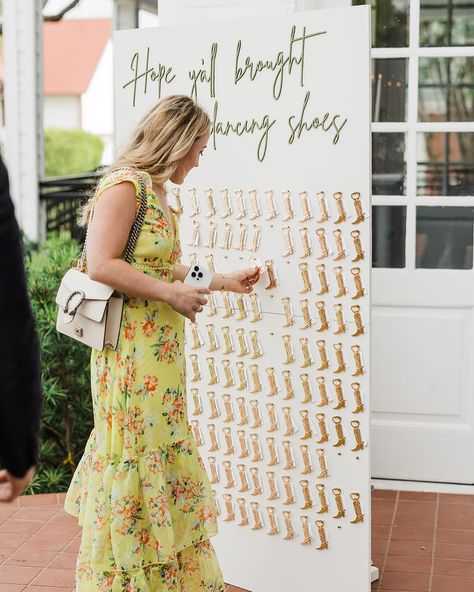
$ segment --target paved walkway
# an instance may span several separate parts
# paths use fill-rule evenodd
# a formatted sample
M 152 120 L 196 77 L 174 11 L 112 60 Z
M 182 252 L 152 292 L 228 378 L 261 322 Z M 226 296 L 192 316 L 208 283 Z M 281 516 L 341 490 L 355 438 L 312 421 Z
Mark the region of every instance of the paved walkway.
M 373 521 L 372 526 L 374 562 L 381 569 L 381 579 L 372 585 L 372 590 L 378 592 L 474 592 L 474 496 L 445 494 L 400 492 L 376 490 L 373 495 Z M 14 504 L 0 504 L 0 592 L 72 592 L 74 585 L 74 567 L 80 539 L 80 530 L 74 518 L 63 511 L 64 493 L 47 495 L 23 496 Z M 230 585 L 228 592 L 243 592 L 238 588 Z M 324 592 L 346 592 L 328 589 Z

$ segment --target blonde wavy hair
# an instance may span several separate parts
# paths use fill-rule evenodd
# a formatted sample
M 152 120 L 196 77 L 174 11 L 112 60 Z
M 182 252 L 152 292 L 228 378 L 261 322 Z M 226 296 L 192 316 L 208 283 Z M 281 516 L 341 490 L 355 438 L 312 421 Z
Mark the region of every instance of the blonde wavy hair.
M 196 140 L 209 132 L 211 123 L 208 115 L 205 110 L 190 97 L 183 95 L 171 95 L 162 99 L 145 114 L 137 126 L 128 144 L 113 163 L 105 172 L 106 174 L 115 168 L 124 166 L 148 172 L 155 182 L 161 183 L 167 181 L 171 177 L 178 167 L 181 159 L 187 155 Z M 81 225 L 86 225 L 89 219 L 93 198 L 91 198 L 83 209 Z

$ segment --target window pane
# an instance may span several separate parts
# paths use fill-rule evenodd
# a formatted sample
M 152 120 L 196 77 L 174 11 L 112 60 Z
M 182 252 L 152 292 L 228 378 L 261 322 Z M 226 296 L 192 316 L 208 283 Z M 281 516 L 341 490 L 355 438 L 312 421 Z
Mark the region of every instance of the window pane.
M 474 195 L 474 132 L 420 132 L 417 139 L 417 194 L 433 196 L 441 195 L 452 196 Z
M 405 195 L 406 166 L 405 151 L 405 135 L 402 133 L 372 133 L 372 193 L 376 195 Z
M 408 46 L 408 28 L 409 0 L 352 0 L 353 6 L 368 4 L 372 4 L 372 47 L 404 47 Z
M 416 267 L 423 268 L 452 269 L 473 269 L 473 226 L 474 208 L 468 207 L 434 207 L 422 206 L 417 208 L 416 237 Z
M 405 268 L 405 244 L 406 222 L 406 206 L 373 206 L 372 211 L 372 266 L 375 268 Z
M 471 0 L 421 0 L 420 5 L 420 46 L 462 46 L 474 44 L 474 2 Z
M 474 117 L 474 57 L 449 57 L 447 58 L 419 58 L 419 121 L 471 121 Z
M 400 59 L 377 59 L 372 61 L 372 120 L 375 122 L 386 122 L 390 121 L 401 122 L 405 121 L 406 97 L 407 63 L 407 59 L 404 58 Z

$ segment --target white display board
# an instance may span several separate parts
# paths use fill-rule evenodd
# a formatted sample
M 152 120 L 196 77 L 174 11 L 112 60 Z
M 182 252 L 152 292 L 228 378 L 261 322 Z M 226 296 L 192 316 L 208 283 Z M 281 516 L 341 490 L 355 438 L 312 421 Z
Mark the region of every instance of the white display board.
M 254 592 L 370 590 L 370 461 L 369 456 L 370 284 L 370 8 L 366 6 L 202 25 L 118 32 L 115 37 L 115 85 L 117 145 L 123 144 L 142 114 L 162 96 L 180 93 L 194 96 L 208 110 L 214 127 L 201 162 L 169 201 L 177 206 L 176 193 L 184 206 L 180 226 L 184 264 L 196 260 L 223 273 L 247 266 L 254 256 L 266 269 L 251 298 L 216 292 L 194 327 L 187 325 L 188 410 L 220 509 L 219 534 L 213 540 L 226 581 Z

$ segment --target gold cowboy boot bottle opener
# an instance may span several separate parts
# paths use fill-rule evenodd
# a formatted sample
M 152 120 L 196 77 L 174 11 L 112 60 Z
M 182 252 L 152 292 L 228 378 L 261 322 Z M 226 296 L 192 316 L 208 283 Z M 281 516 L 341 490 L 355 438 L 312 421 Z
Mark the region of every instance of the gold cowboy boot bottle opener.
M 225 460 L 224 462 L 223 460 L 224 471 L 226 478 L 226 482 L 224 485 L 224 489 L 229 489 L 235 487 L 235 481 L 232 470 L 231 462 L 227 460 Z
M 306 373 L 302 373 L 304 374 L 300 374 L 300 378 L 302 385 L 304 395 L 304 399 L 300 402 L 303 404 L 307 404 L 311 402 L 312 402 L 312 394 L 311 387 L 309 381 L 309 375 Z
M 265 369 L 270 388 L 270 390 L 267 396 L 274 396 L 279 392 L 279 388 L 277 383 L 276 381 L 275 372 L 273 367 L 270 367 Z
M 351 223 L 354 224 L 358 224 L 364 221 L 365 219 L 365 214 L 364 214 L 359 192 L 353 192 L 351 195 L 353 202 L 356 214 L 356 219 Z
M 301 206 L 303 212 L 303 216 L 300 220 L 301 223 L 305 222 L 309 220 L 313 217 L 310 206 L 309 205 L 308 199 L 308 195 L 306 191 L 303 191 L 299 193 L 299 194 Z
M 360 389 L 360 383 L 356 382 L 355 382 L 351 384 L 351 388 L 353 389 L 355 402 L 356 406 L 352 413 L 360 413 L 364 411 L 364 405 Z
M 284 466 L 284 470 L 289 470 L 295 467 L 295 462 L 293 457 L 292 452 L 290 441 L 286 440 L 285 439 L 282 443 L 283 445 L 285 456 L 286 461 L 286 465 Z
M 342 419 L 340 416 L 336 416 L 332 418 L 333 424 L 334 422 L 337 438 L 338 438 L 336 442 L 333 446 L 336 447 L 344 446 L 346 441 L 345 438 L 343 431 L 342 424 Z
M 267 477 L 270 494 L 267 498 L 269 500 L 273 500 L 278 498 L 279 497 L 278 492 L 275 481 L 275 476 L 274 478 L 275 473 L 273 471 L 269 471 L 266 473 Z
M 300 543 L 303 545 L 307 545 L 311 544 L 312 540 L 312 539 L 309 527 L 309 521 L 307 516 L 300 516 L 303 532 L 303 541 Z
M 336 519 L 337 519 L 345 517 L 345 510 L 343 504 L 341 493 L 341 489 L 339 488 L 333 488 L 332 491 L 334 495 L 337 509 L 337 514 L 332 517 Z
M 328 221 L 330 216 L 329 217 L 329 212 L 326 198 L 324 192 L 318 192 L 317 195 L 320 213 L 320 217 L 317 221 L 318 223 L 322 223 Z
M 196 193 L 196 188 L 192 187 L 188 191 L 190 195 L 191 205 L 191 210 L 190 217 L 193 217 L 199 214 L 199 212 L 200 212 L 198 199 Z
M 269 516 L 270 530 L 266 533 L 269 535 L 274 535 L 278 533 L 279 532 L 279 528 L 277 520 L 275 513 L 275 508 L 270 506 L 267 506 L 268 518 Z
M 252 212 L 250 213 L 249 218 L 252 220 L 257 218 L 261 216 L 262 212 L 261 211 L 260 205 L 256 189 L 253 189 L 248 192 L 250 196 L 250 200 Z
M 353 312 L 354 322 L 356 326 L 356 331 L 351 336 L 356 337 L 364 334 L 364 328 L 360 311 L 360 306 L 358 305 L 354 305 L 350 307 L 352 312 Z
M 230 427 L 224 427 L 223 429 L 224 433 L 224 437 L 226 445 L 226 450 L 222 453 L 227 456 L 231 455 L 235 453 L 235 448 L 232 440 L 232 436 Z
M 237 430 L 237 433 L 239 441 L 240 452 L 238 456 L 238 458 L 245 458 L 249 456 L 249 452 L 246 438 L 245 437 L 245 431 L 243 430 Z
M 342 386 L 342 381 L 339 379 L 333 379 L 332 382 L 334 386 L 336 397 L 336 405 L 332 408 L 336 410 L 343 408 L 345 408 L 346 404 L 346 402 L 344 398 Z
M 310 460 L 309 450 L 308 446 L 303 444 L 304 445 L 300 445 L 300 448 L 304 467 L 300 474 L 306 475 L 312 472 L 311 458 Z
M 305 262 L 301 262 L 298 266 L 300 270 L 303 283 L 303 288 L 298 292 L 302 294 L 311 291 L 312 287 L 310 276 L 309 277 L 308 264 Z
M 342 231 L 339 229 L 337 229 L 333 231 L 333 236 L 334 236 L 337 253 L 335 258 L 333 260 L 338 261 L 344 259 L 346 255 L 342 237 Z
M 206 214 L 207 219 L 208 218 L 213 217 L 216 213 L 217 212 L 217 208 L 214 202 L 213 193 L 213 192 L 212 188 L 209 188 L 204 191 L 207 195 L 208 210 Z
M 355 513 L 355 518 L 350 522 L 353 524 L 362 523 L 364 520 L 364 514 L 363 516 L 360 500 L 360 494 L 356 492 L 353 492 L 349 494 L 352 501 Z
M 320 394 L 320 400 L 318 404 L 316 405 L 319 407 L 323 407 L 328 405 L 329 404 L 329 400 L 327 392 L 327 390 L 325 382 L 325 378 L 321 376 L 320 376 L 315 380 L 317 380 L 319 392 Z
M 218 471 L 215 461 L 215 457 L 212 456 L 208 457 L 208 458 L 210 470 L 210 482 L 211 484 L 215 484 L 219 482 L 219 478 Z
M 313 502 L 310 493 L 308 480 L 300 480 L 300 485 L 302 489 L 302 493 L 304 501 L 304 504 L 305 505 L 301 506 L 302 511 L 313 507 Z
M 329 474 L 325 457 L 325 453 L 324 449 L 320 448 L 315 450 L 318 456 L 318 460 L 320 467 L 320 473 L 317 478 L 325 478 L 329 476 Z
M 320 509 L 316 511 L 319 514 L 327 513 L 329 510 L 329 508 L 325 492 L 325 488 L 324 484 L 317 484 L 316 486 L 316 490 L 317 490 L 320 502 Z
M 350 261 L 355 262 L 356 262 L 360 261 L 364 259 L 364 253 L 360 237 L 360 231 L 358 230 L 354 230 L 350 233 L 353 240 L 354 247 L 355 253 L 355 257 Z
M 278 464 L 278 457 L 277 455 L 275 441 L 273 437 L 268 437 L 266 438 L 269 454 L 269 459 L 268 466 L 274 466 Z
M 232 495 L 230 494 L 224 494 L 223 496 L 224 500 L 224 504 L 226 509 L 227 515 L 222 519 L 225 521 L 233 521 L 235 518 L 235 514 L 232 501 Z
M 269 220 L 274 219 L 278 214 L 274 203 L 273 190 L 268 190 L 264 192 L 267 204 L 268 214 L 268 216 L 264 219 Z
M 245 465 L 243 464 L 238 464 L 237 466 L 239 473 L 239 479 L 241 483 L 241 486 L 238 491 L 240 492 L 244 492 L 249 491 L 250 487 L 248 482 L 247 475 L 245 471 Z
M 241 518 L 240 523 L 239 521 L 238 526 L 247 526 L 249 523 L 249 518 L 245 499 L 243 498 L 237 498 L 237 501 Z
M 318 547 L 316 547 L 316 550 L 325 550 L 329 548 L 329 546 L 324 526 L 324 521 L 319 520 L 315 521 L 315 522 L 320 540 L 320 543 Z
M 333 194 L 333 196 L 336 202 L 336 206 L 338 214 L 338 215 L 337 219 L 333 222 L 336 224 L 346 221 L 347 217 L 342 200 L 342 194 L 341 192 L 337 192 Z
M 293 539 L 295 534 L 293 526 L 291 522 L 291 514 L 289 511 L 285 510 L 283 513 L 286 532 L 286 533 L 284 537 L 283 536 L 284 540 L 289 540 Z
M 318 276 L 320 284 L 320 289 L 317 293 L 317 295 L 323 295 L 328 293 L 329 291 L 329 287 L 325 271 L 325 266 L 324 264 L 320 264 L 316 267 L 318 274 Z M 311 285 L 310 288 L 308 289 L 311 289 Z
M 222 201 L 223 199 L 224 208 L 223 206 L 224 211 L 223 215 L 220 217 L 224 219 L 228 217 L 232 214 L 232 207 L 230 201 L 229 192 L 227 188 L 224 188 L 220 190 L 220 191 L 222 195 Z

